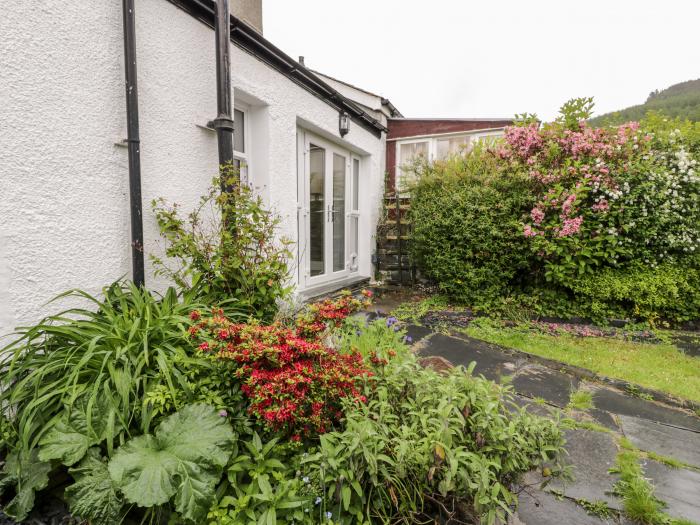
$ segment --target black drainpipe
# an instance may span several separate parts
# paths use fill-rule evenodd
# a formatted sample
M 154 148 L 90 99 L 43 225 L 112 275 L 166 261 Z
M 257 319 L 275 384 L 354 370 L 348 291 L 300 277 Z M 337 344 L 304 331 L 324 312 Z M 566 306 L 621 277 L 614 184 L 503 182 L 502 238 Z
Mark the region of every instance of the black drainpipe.
M 123 27 L 127 121 L 127 137 L 129 168 L 132 267 L 133 283 L 141 288 L 145 283 L 141 184 L 140 142 L 139 131 L 137 74 L 136 53 L 134 0 L 123 0 Z
M 215 27 L 217 72 L 217 117 L 212 123 L 217 133 L 219 160 L 220 166 L 230 166 L 234 161 L 233 148 L 233 140 L 234 122 L 232 118 L 232 106 L 230 64 L 230 43 L 231 37 L 229 0 L 216 0 L 216 20 Z

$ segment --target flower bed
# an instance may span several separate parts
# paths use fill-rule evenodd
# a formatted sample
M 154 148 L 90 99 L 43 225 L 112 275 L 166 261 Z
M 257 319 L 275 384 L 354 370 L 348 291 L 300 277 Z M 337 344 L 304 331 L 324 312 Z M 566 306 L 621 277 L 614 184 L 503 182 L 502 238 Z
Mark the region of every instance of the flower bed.
M 0 397 L 5 411 L 0 421 L 0 445 L 5 461 L 0 479 L 3 512 L 22 521 L 49 490 L 64 499 L 73 515 L 94 525 L 162 520 L 174 523 L 207 523 L 225 525 L 256 523 L 336 524 L 411 523 L 437 517 L 494 523 L 515 499 L 508 488 L 522 473 L 559 456 L 563 440 L 558 425 L 510 407 L 508 390 L 456 368 L 443 375 L 420 367 L 393 320 L 370 323 L 348 317 L 369 299 L 346 296 L 313 305 L 296 318 L 265 324 L 228 318 L 221 309 L 200 304 L 189 295 L 180 296 L 172 289 L 162 298 L 138 288 L 113 285 L 92 310 L 78 310 L 51 318 L 25 331 L 3 351 Z

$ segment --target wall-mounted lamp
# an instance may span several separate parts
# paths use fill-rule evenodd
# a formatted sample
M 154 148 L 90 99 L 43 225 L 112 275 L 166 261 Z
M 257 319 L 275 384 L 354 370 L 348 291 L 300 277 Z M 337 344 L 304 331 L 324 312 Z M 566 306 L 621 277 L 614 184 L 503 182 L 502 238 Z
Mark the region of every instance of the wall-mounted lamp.
M 345 112 L 341 112 L 339 118 L 339 128 L 340 136 L 343 137 L 349 133 L 350 127 L 350 120 L 349 115 Z

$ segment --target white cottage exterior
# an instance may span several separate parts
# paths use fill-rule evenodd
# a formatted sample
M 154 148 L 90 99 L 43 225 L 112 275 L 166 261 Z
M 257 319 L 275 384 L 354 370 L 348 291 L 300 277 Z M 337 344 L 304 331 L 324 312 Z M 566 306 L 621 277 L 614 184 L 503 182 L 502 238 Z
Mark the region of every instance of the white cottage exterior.
M 0 335 L 57 309 L 45 302 L 64 290 L 77 287 L 97 294 L 105 284 L 131 274 L 128 166 L 124 85 L 122 10 L 119 2 L 44 0 L 37 2 L 13 2 L 0 21 L 0 178 L 3 183 L 0 199 Z M 301 293 L 347 284 L 371 275 L 374 234 L 381 203 L 385 166 L 385 120 L 382 115 L 366 111 L 296 61 L 287 56 L 240 19 L 231 17 L 231 69 L 236 126 L 236 156 L 247 168 L 245 175 L 283 219 L 282 234 L 296 241 L 293 282 Z M 160 197 L 192 208 L 207 188 L 218 167 L 216 134 L 206 125 L 216 116 L 216 81 L 212 0 L 137 0 L 136 5 L 136 49 L 138 60 L 143 218 L 147 287 L 161 290 L 169 284 L 154 277 L 147 256 L 162 250 L 150 200 Z M 350 131 L 342 138 L 339 132 L 339 115 L 345 111 L 351 117 Z

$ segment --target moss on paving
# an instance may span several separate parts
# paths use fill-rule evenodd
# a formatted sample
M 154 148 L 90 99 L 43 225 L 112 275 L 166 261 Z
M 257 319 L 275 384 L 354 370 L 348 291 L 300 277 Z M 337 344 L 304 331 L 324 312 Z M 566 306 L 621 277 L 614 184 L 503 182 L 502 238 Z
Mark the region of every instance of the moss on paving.
M 654 344 L 629 341 L 618 338 L 602 337 L 579 337 L 567 334 L 553 335 L 540 333 L 522 326 L 510 327 L 497 326 L 496 323 L 480 322 L 470 326 L 462 331 L 472 337 L 591 370 L 597 373 L 665 392 L 678 397 L 700 402 L 700 358 L 688 356 L 670 343 Z

